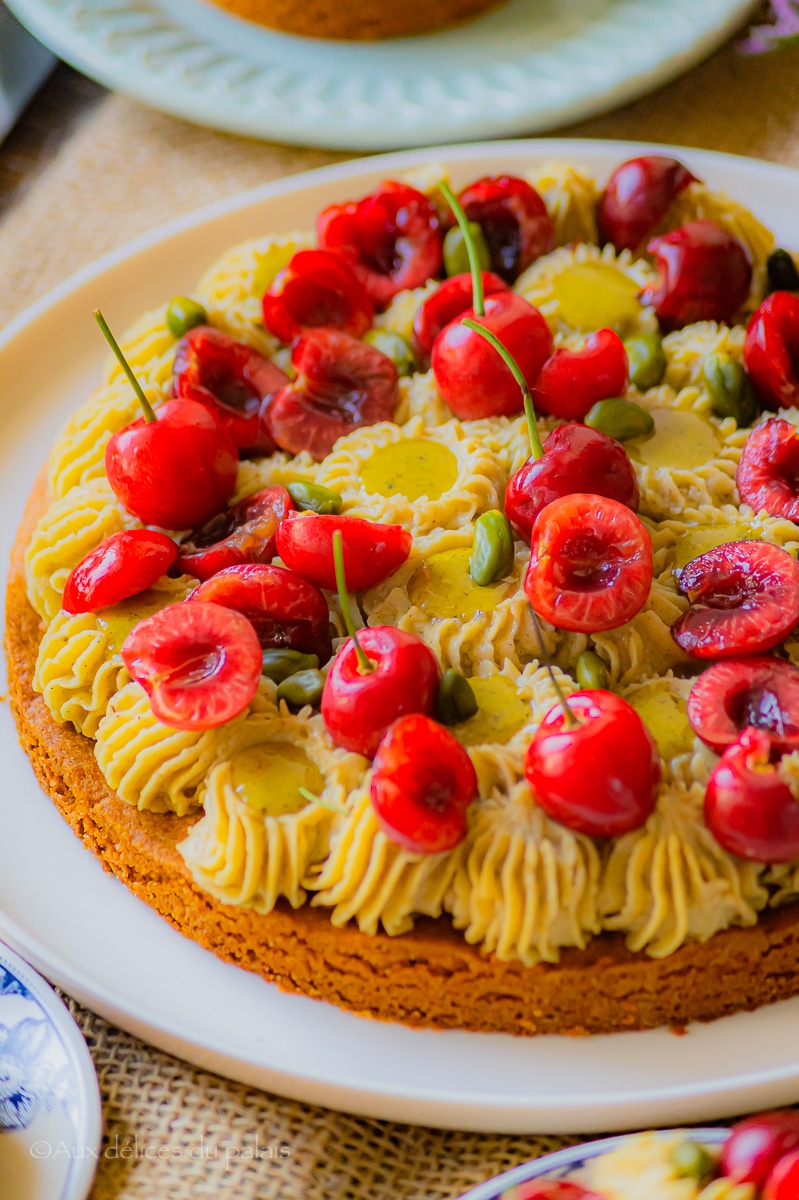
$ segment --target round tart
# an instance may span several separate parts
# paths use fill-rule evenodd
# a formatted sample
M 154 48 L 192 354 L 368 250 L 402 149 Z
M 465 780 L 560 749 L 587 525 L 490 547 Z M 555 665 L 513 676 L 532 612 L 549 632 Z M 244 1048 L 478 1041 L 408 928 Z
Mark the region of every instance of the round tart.
M 789 259 L 756 218 L 677 167 L 650 155 L 618 169 L 638 172 L 623 213 L 613 179 L 603 191 L 578 167 L 552 162 L 527 176 L 475 180 L 455 197 L 441 168 L 322 212 L 314 234 L 269 235 L 232 250 L 185 296 L 142 318 L 117 347 L 142 395 L 116 364 L 58 438 L 19 529 L 8 593 L 7 642 L 12 706 L 35 773 L 74 830 L 113 873 L 189 938 L 283 988 L 404 1024 L 530 1034 L 607 1032 L 707 1020 L 799 992 L 799 832 L 792 817 L 799 791 L 796 574 L 794 354 L 799 338 L 790 289 L 771 290 L 769 272 Z

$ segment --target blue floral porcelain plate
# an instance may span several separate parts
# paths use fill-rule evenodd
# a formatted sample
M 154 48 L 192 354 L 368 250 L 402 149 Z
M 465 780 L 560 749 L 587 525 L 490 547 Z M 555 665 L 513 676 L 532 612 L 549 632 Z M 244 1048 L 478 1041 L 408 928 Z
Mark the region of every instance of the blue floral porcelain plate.
M 459 1200 L 500 1200 L 518 1185 L 539 1178 L 558 1179 L 580 1169 L 590 1160 L 615 1149 L 638 1134 L 627 1134 L 582 1144 L 549 1154 L 510 1170 L 474 1188 L 462 1196 Z M 729 1128 L 687 1128 L 681 1131 L 707 1146 L 720 1146 L 729 1136 Z M 662 1130 L 658 1135 L 664 1137 L 673 1136 L 676 1130 Z
M 101 1140 L 101 1107 L 97 1080 L 88 1048 L 70 1014 L 46 982 L 6 946 L 0 942 L 0 1195 L 3 1200 L 85 1200 L 93 1182 Z

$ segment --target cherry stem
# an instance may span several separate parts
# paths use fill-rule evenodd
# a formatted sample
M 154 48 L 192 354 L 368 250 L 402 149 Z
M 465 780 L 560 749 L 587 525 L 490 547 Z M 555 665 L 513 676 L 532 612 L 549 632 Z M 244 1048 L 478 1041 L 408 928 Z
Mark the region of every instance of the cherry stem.
M 473 301 L 473 310 L 479 316 L 485 316 L 485 300 L 481 266 L 467 216 L 448 184 L 442 180 L 439 184 L 439 189 L 444 196 L 457 222 L 464 240 L 470 267 L 472 279 Z
M 121 349 L 100 310 L 98 309 L 93 311 L 93 316 L 122 369 L 129 381 L 140 403 L 145 419 L 147 423 L 154 423 L 158 419 L 139 382 L 136 378 Z
M 326 800 L 321 796 L 300 785 L 298 789 L 300 795 L 306 800 L 330 811 L 337 813 L 342 813 L 347 810 L 342 806 Z
M 537 428 L 535 411 L 531 393 L 526 380 L 514 357 L 492 331 L 470 318 L 464 318 L 461 324 L 482 336 L 498 352 L 521 389 L 531 449 L 531 457 L 535 460 L 539 459 L 545 454 Z
M 348 634 L 354 644 L 359 666 L 360 674 L 371 673 L 375 668 L 363 649 L 359 641 L 352 616 L 351 602 L 347 587 L 343 553 L 343 539 L 340 529 L 333 532 L 332 542 L 336 582 L 338 595 L 342 612 L 342 617 Z
M 568 703 L 565 695 L 551 665 L 546 663 L 546 668 L 560 704 L 563 711 L 566 722 L 567 728 L 574 728 L 580 725 L 580 722 L 571 708 Z

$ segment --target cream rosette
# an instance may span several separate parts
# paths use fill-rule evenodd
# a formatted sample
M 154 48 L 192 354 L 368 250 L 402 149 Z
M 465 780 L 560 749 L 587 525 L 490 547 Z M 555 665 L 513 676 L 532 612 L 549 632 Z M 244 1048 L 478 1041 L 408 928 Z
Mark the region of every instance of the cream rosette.
M 584 169 L 561 160 L 550 160 L 527 173 L 526 178 L 542 197 L 553 224 L 554 244 L 558 247 L 581 243 L 595 244 L 599 241 L 596 222 L 596 208 L 600 192 L 592 176 Z
M 198 792 L 212 766 L 263 740 L 262 722 L 276 713 L 275 685 L 263 679 L 250 707 L 237 717 L 214 729 L 193 731 L 179 730 L 160 722 L 153 714 L 148 696 L 139 683 L 132 682 L 121 688 L 112 698 L 96 732 L 95 757 L 108 785 L 122 800 L 143 810 L 175 813 L 181 817 L 200 804 Z
M 415 319 L 421 305 L 441 286 L 440 281 L 431 280 L 422 287 L 402 291 L 394 296 L 384 312 L 376 314 L 374 320 L 374 327 L 397 334 L 410 344 L 412 340 Z
M 280 270 L 287 265 L 296 251 L 313 247 L 315 240 L 310 233 L 294 232 L 286 235 L 268 235 L 236 245 L 220 257 L 204 274 L 199 281 L 194 294 L 208 314 L 210 324 L 237 340 L 244 342 L 270 357 L 278 348 L 279 342 L 263 328 L 261 300 Z
M 637 297 L 642 288 L 656 278 L 653 268 L 644 260 L 635 260 L 627 249 L 618 255 L 610 244 L 602 248 L 584 242 L 572 247 L 564 247 L 538 259 L 515 281 L 514 290 L 542 312 L 558 344 L 574 334 L 586 335 L 601 328 L 613 328 L 623 337 L 656 330 L 657 322 L 652 309 L 642 306 Z
M 667 364 L 664 381 L 676 391 L 690 386 L 703 389 L 703 369 L 706 358 L 712 354 L 724 354 L 743 366 L 743 351 L 746 331 L 743 325 L 726 326 L 709 321 L 690 324 L 663 337 L 663 349 Z
M 61 611 L 52 619 L 40 643 L 32 684 L 33 690 L 41 693 L 51 715 L 60 723 L 71 723 L 78 732 L 93 738 L 113 695 L 130 680 L 121 658 L 121 647 L 127 635 L 137 623 L 167 605 L 184 599 L 196 582 L 185 577 L 174 580 L 164 577 L 152 588 L 123 603 L 95 612 L 72 614 Z
M 704 788 L 696 783 L 689 787 L 676 783 L 662 786 L 655 811 L 643 827 L 612 842 L 598 902 L 604 928 L 624 932 L 629 949 L 659 958 L 668 956 L 688 940 L 705 941 L 716 933 L 733 925 L 752 926 L 769 899 L 762 881 L 763 866 L 732 857 L 717 843 L 703 821 Z
M 197 885 L 225 904 L 249 906 L 262 913 L 269 913 L 282 896 L 294 907 L 300 906 L 328 854 L 330 832 L 339 812 L 343 814 L 349 793 L 361 783 L 368 764 L 362 757 L 333 747 L 319 717 L 309 718 L 309 709 L 294 717 L 282 705 L 280 712 L 262 714 L 257 718 L 259 741 L 212 767 L 199 795 L 205 814 L 178 847 Z M 299 792 L 300 786 L 319 797 L 319 803 L 310 801 Z
M 686 661 L 686 657 L 671 635 L 671 627 L 689 605 L 688 600 L 677 592 L 675 581 L 668 579 L 664 581 L 654 579 L 645 606 L 632 620 L 615 629 L 591 634 L 588 640 L 591 646 L 607 664 L 611 688 L 622 688 L 648 677 L 665 672 Z M 560 653 L 557 660 L 564 666 L 568 665 Z
M 681 569 L 691 560 L 722 544 L 743 540 L 760 540 L 780 546 L 795 556 L 799 553 L 799 527 L 785 518 L 773 518 L 764 513 L 755 514 L 749 506 L 728 504 L 719 506 L 703 505 L 685 510 L 680 519 L 665 520 L 657 523 L 652 530 L 654 570 L 656 575 L 665 579 Z
M 149 387 L 164 390 L 170 387 L 176 340 L 166 324 L 167 303 L 147 313 L 127 329 L 119 340 L 120 348 L 134 373 L 146 392 Z M 112 384 L 127 382 L 123 370 L 115 356 L 109 353 L 106 359 L 105 382 Z
M 661 758 L 663 778 L 666 783 L 674 782 L 688 788 L 695 783 L 705 787 L 710 774 L 718 759 L 695 735 L 687 718 L 687 702 L 694 682 L 692 678 L 678 678 L 672 672 L 631 685 L 620 693 L 637 712 L 656 742 Z
M 424 426 L 437 427 L 453 420 L 452 412 L 440 395 L 433 371 L 423 373 L 417 372 L 410 376 L 399 378 L 399 400 L 394 416 L 394 422 L 399 425 L 404 425 L 410 421 L 421 419 Z
M 141 522 L 124 509 L 104 477 L 79 486 L 53 502 L 37 523 L 26 552 L 25 561 L 28 594 L 31 604 L 39 615 L 49 622 L 60 610 L 64 586 L 71 571 L 82 558 L 112 534 L 128 529 L 141 528 Z
M 539 618 L 537 627 L 522 586 L 529 558 L 529 546 L 517 542 L 514 566 L 508 578 L 483 588 L 473 584 L 468 571 L 474 531 L 471 527 L 428 535 L 423 545 L 416 541 L 409 559 L 391 578 L 365 594 L 361 602 L 369 625 L 389 624 L 420 636 L 436 655 L 444 668 L 453 667 L 467 675 L 477 674 L 482 664 L 492 663 L 500 669 L 507 660 L 518 668 L 533 659 L 552 658 L 564 635 Z
M 414 418 L 402 427 L 386 422 L 360 429 L 338 440 L 332 453 L 320 464 L 316 482 L 340 492 L 348 515 L 405 527 L 418 539 L 436 530 L 462 528 L 483 512 L 501 507 L 506 479 L 497 457 L 476 436 L 469 436 L 456 419 L 435 428 L 426 428 L 421 418 Z

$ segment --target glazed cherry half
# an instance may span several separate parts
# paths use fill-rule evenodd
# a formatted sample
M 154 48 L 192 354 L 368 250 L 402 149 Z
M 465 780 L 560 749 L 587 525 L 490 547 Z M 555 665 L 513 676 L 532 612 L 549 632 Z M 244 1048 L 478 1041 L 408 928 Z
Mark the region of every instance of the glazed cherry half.
M 747 860 L 765 863 L 787 862 L 799 856 L 799 802 L 770 760 L 772 746 L 768 732 L 748 727 L 724 753 L 708 781 L 704 805 L 705 822 L 718 843 L 730 853 Z
M 361 648 L 371 663 L 371 669 L 362 671 L 355 642 L 351 638 L 339 651 L 326 678 L 322 696 L 321 709 L 326 726 L 335 744 L 370 758 L 374 755 L 386 729 L 399 717 L 413 713 L 432 715 L 441 674 L 437 658 L 419 637 L 390 626 L 361 629 L 357 636 Z
M 267 422 L 275 441 L 280 448 L 295 455 L 307 450 L 315 460 L 320 461 L 330 453 L 337 439 L 359 428 L 392 419 L 399 400 L 397 370 L 393 362 L 378 349 L 341 331 L 330 329 L 316 329 L 298 338 L 292 349 L 292 365 L 297 378 L 277 392 L 267 409 Z
M 445 281 L 420 305 L 414 318 L 413 337 L 414 352 L 422 364 L 428 364 L 433 346 L 440 332 L 452 321 L 471 310 L 473 301 L 473 288 L 471 275 L 467 273 L 453 276 Z M 496 275 L 490 272 L 482 272 L 484 296 L 509 291 L 508 286 Z
M 445 728 L 426 715 L 404 716 L 388 729 L 381 742 L 374 760 L 370 788 L 371 803 L 377 819 L 389 838 L 412 853 L 433 854 L 451 850 L 464 839 L 467 827 L 467 810 L 478 794 L 477 775 L 467 751 Z
M 765 511 L 771 517 L 782 517 L 795 522 L 799 521 L 799 433 L 792 423 L 781 418 L 771 418 L 751 431 L 746 441 L 737 470 L 736 481 L 741 500 L 752 507 L 755 512 Z
M 65 583 L 62 601 L 64 611 L 75 614 L 96 611 L 119 603 L 150 588 L 174 563 L 178 554 L 177 544 L 163 533 L 142 529 L 114 533 L 83 558 L 70 573 Z
M 767 297 L 753 315 L 748 325 L 744 348 L 744 361 L 747 372 L 762 406 L 774 411 L 799 405 L 799 296 L 785 291 L 778 291 Z
M 699 220 L 687 224 L 649 243 L 647 249 L 655 258 L 660 274 L 659 280 L 645 288 L 641 295 L 642 304 L 654 306 L 661 328 L 666 331 L 678 329 L 690 323 L 702 321 L 730 322 L 748 296 L 752 273 L 751 261 L 748 250 L 740 240 L 711 220 Z
M 623 342 L 612 329 L 602 329 L 587 336 L 579 350 L 558 347 L 541 368 L 532 393 L 537 411 L 568 420 L 582 420 L 596 402 L 613 397 L 623 396 L 628 385 L 629 362 Z
M 405 184 L 387 180 L 374 192 L 359 201 L 329 206 L 319 216 L 317 222 L 317 238 L 320 249 L 339 251 L 347 260 L 376 308 L 384 309 L 398 292 L 418 287 L 439 274 L 442 266 L 442 242 L 437 209 L 424 194 Z
M 716 547 L 690 561 L 680 574 L 679 587 L 692 603 L 690 609 L 680 617 L 672 628 L 673 638 L 684 652 L 694 658 L 723 658 L 763 652 L 782 642 L 799 621 L 799 562 L 784 549 L 769 543 L 757 541 L 738 541 Z
M 150 698 L 153 713 L 157 719 L 175 728 L 189 730 L 214 728 L 238 716 L 254 698 L 261 677 L 262 651 L 254 629 L 245 617 L 230 609 L 211 603 L 182 603 L 165 608 L 138 623 L 123 644 L 121 653 L 123 661 L 133 679 L 140 683 Z
M 694 683 L 687 704 L 687 717 L 694 731 L 712 750 L 719 754 L 736 741 L 745 728 L 754 727 L 766 733 L 771 741 L 772 757 L 799 749 L 799 668 L 786 660 L 765 656 L 726 659 L 708 668 Z
M 484 177 L 471 184 L 460 193 L 458 199 L 469 221 L 479 224 L 489 251 L 491 270 L 511 284 L 523 270 L 538 258 L 552 250 L 554 243 L 554 231 L 545 203 L 536 190 L 523 178 L 504 176 Z
M 324 250 L 307 249 L 296 252 L 285 268 L 279 272 L 263 298 L 262 310 L 265 327 L 282 342 L 288 344 L 309 329 L 322 326 L 341 330 L 357 338 L 362 336 L 373 323 L 373 306 L 365 288 L 352 269 L 340 255 Z
M 526 595 L 534 610 L 545 619 L 561 629 L 588 633 L 615 628 L 632 619 L 642 608 L 648 597 L 652 579 L 652 546 L 649 534 L 637 516 L 618 501 L 597 495 L 572 494 L 553 501 L 539 513 L 532 532 L 531 557 L 524 585 Z
M 525 761 L 525 775 L 541 807 L 554 819 L 569 828 L 592 837 L 619 837 L 643 825 L 653 810 L 661 772 L 659 751 L 639 715 L 625 700 L 611 692 L 598 690 L 573 693 L 564 705 L 556 704 L 546 715 L 529 746 Z
M 408 558 L 412 545 L 412 535 L 401 526 L 388 525 L 350 516 L 314 514 L 294 518 L 281 524 L 277 534 L 277 552 L 287 567 L 320 588 L 335 590 L 337 585 L 334 555 L 334 535 L 337 531 L 342 535 L 344 564 L 348 588 L 357 593 L 365 591 L 392 575 Z
M 657 155 L 644 155 L 626 161 L 614 170 L 598 203 L 597 218 L 600 241 L 612 243 L 618 253 L 626 249 L 635 251 L 664 217 L 677 195 L 697 179 L 683 164 L 672 157 Z
M 270 360 L 251 347 L 207 326 L 199 326 L 187 333 L 177 345 L 173 369 L 173 389 L 176 396 L 196 401 L 211 409 L 221 425 L 225 427 L 240 453 L 258 455 L 271 454 L 276 447 L 264 417 L 269 399 L 288 382 L 287 376 Z
M 639 490 L 634 469 L 621 443 L 601 432 L 580 424 L 567 424 L 557 428 L 547 437 L 541 457 L 528 459 L 509 481 L 505 497 L 505 512 L 518 536 L 529 544 L 537 515 L 554 500 L 580 491 L 613 499 L 636 512 L 639 501 Z
M 295 509 L 287 489 L 279 485 L 273 485 L 247 497 L 238 504 L 217 515 L 193 533 L 181 547 L 177 565 L 180 571 L 201 580 L 206 580 L 225 568 L 243 563 L 269 563 L 275 555 L 277 527 Z
M 761 1114 L 747 1119 L 735 1125 L 721 1152 L 720 1167 L 722 1175 L 740 1183 L 752 1183 L 758 1188 L 762 1187 L 772 1170 L 780 1159 L 789 1152 L 799 1147 L 799 1112 L 788 1110 Z

